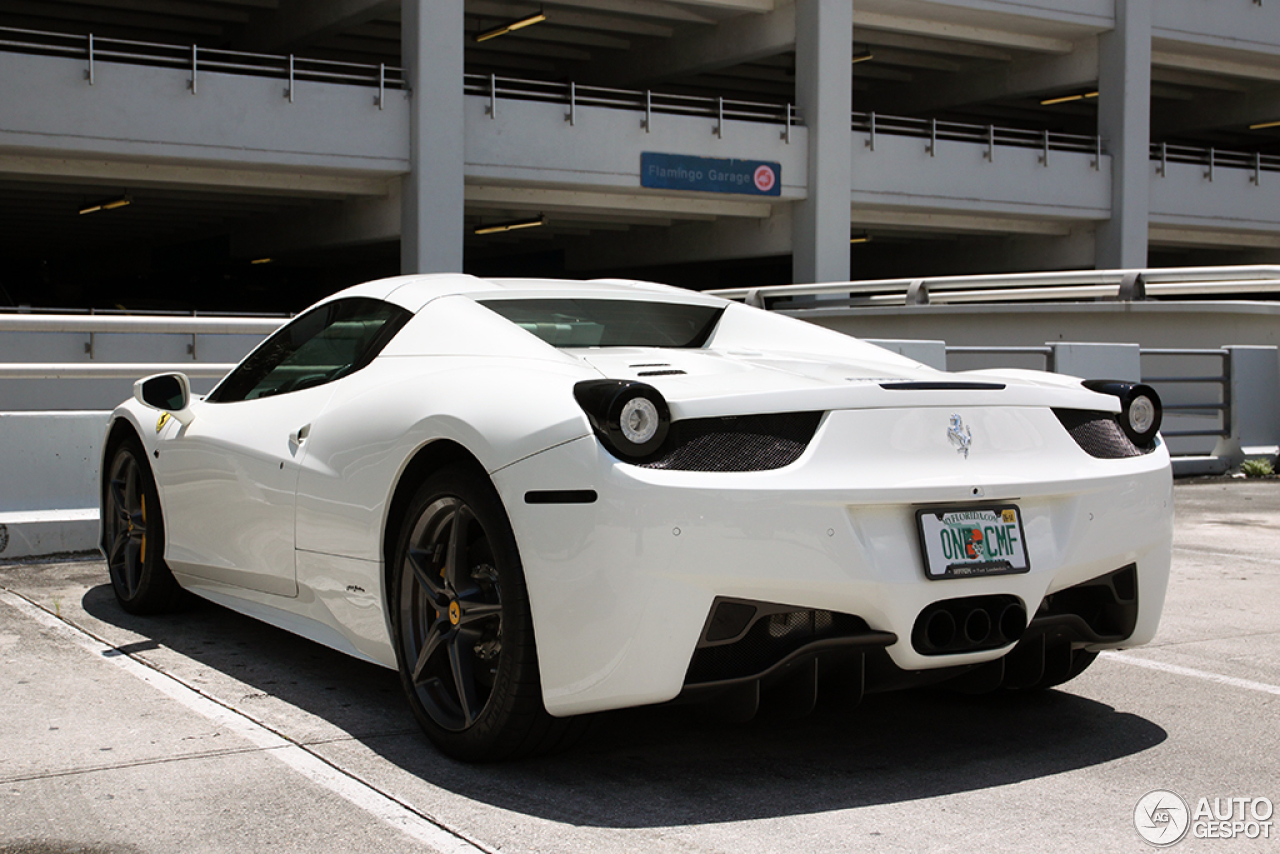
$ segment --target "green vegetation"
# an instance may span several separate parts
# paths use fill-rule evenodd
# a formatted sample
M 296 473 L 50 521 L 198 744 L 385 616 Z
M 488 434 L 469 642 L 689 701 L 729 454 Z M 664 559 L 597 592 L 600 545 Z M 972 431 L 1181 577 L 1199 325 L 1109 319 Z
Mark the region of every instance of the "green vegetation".
M 1266 459 L 1251 459 L 1244 462 L 1241 466 L 1241 471 L 1245 476 L 1249 478 L 1271 476 L 1275 474 L 1272 463 Z

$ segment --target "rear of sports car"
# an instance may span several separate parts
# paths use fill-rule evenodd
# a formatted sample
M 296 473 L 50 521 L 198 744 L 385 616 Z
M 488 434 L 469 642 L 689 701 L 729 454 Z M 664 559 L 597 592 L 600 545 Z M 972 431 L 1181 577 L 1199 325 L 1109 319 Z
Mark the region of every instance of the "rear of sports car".
M 577 395 L 593 434 L 528 457 L 493 475 L 512 520 L 528 582 L 546 709 L 557 716 L 680 699 L 715 701 L 739 718 L 751 715 L 762 700 L 804 710 L 822 693 L 854 700 L 864 692 L 946 680 L 970 690 L 1046 687 L 1079 674 L 1098 650 L 1145 644 L 1155 633 L 1171 564 L 1172 485 L 1168 455 L 1143 407 L 1153 404 L 1122 383 L 1086 388 L 1077 380 L 1030 374 L 949 375 L 891 360 L 869 365 L 732 350 L 569 350 L 597 369 L 603 379 L 579 384 Z

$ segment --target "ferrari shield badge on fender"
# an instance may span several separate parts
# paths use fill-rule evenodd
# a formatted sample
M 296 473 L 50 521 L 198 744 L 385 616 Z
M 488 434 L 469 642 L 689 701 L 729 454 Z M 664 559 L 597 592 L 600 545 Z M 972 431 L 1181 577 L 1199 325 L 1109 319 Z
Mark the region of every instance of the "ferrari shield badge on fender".
M 962 453 L 967 460 L 972 442 L 971 431 L 964 423 L 960 415 L 952 413 L 947 433 L 950 443 L 956 447 L 958 453 Z
M 155 429 L 158 434 L 167 423 L 171 416 L 166 411 L 159 416 Z

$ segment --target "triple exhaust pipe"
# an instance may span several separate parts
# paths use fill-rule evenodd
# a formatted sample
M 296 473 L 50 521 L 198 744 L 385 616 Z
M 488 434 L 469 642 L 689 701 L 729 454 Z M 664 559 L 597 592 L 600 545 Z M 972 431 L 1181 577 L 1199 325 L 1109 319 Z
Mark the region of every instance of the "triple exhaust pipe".
M 1019 641 L 1027 626 L 1027 612 L 1021 601 L 1013 595 L 1000 594 L 995 595 L 967 597 L 936 602 L 925 608 L 916 619 L 912 634 L 913 647 L 922 655 L 938 655 L 994 649 Z

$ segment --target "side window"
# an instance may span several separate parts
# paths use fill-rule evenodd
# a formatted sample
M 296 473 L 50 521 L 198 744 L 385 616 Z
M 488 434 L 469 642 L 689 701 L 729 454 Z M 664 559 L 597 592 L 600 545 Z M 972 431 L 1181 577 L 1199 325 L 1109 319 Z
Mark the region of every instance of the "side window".
M 214 389 L 208 398 L 209 402 L 232 402 L 272 396 L 323 384 L 360 369 L 369 363 L 412 315 L 407 310 L 375 299 L 353 298 L 328 303 L 299 316 L 274 334 L 254 351 Z

